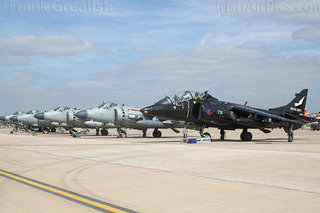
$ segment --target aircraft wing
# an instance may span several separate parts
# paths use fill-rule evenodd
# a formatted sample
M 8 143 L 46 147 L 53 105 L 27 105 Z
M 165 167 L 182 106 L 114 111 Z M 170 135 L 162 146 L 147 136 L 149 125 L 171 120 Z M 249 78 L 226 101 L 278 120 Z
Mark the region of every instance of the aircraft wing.
M 252 114 L 255 114 L 264 117 L 286 122 L 299 124 L 303 124 L 304 123 L 295 120 L 289 119 L 276 115 L 262 111 L 248 107 L 241 106 L 237 105 L 232 105 L 230 108 L 230 110 L 236 112 L 236 111 L 245 112 Z

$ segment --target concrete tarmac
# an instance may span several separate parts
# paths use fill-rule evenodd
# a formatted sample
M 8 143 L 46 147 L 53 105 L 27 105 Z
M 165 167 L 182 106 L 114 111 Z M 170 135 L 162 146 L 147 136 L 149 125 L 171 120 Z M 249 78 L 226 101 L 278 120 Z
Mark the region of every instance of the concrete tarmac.
M 314 132 L 307 130 L 296 130 L 294 143 L 288 143 L 286 134 L 281 130 L 275 130 L 269 134 L 265 134 L 257 130 L 252 130 L 254 140 L 250 142 L 240 142 L 239 136 L 242 131 L 227 131 L 227 141 L 221 142 L 217 139 L 212 144 L 180 144 L 181 134 L 176 134 L 169 130 L 162 130 L 164 138 L 151 138 L 152 130 L 148 131 L 148 138 L 141 138 L 142 133 L 138 131 L 129 131 L 129 139 L 116 139 L 116 131 L 110 130 L 112 136 L 97 136 L 89 135 L 74 139 L 67 134 L 53 133 L 35 136 L 21 132 L 11 135 L 9 129 L 0 129 L 0 169 L 52 185 L 119 206 L 140 212 L 320 212 L 320 132 Z M 4 177 L 0 176 L 0 206 L 1 212 L 96 212 L 96 210 L 69 200 Z M 208 130 L 214 138 L 219 138 L 219 131 L 214 129 Z M 191 136 L 198 136 L 197 131 L 190 131 Z

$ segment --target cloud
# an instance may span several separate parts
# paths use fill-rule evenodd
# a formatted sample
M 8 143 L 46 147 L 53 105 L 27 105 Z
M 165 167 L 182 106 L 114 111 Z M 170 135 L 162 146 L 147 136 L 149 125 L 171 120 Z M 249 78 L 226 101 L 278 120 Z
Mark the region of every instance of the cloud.
M 92 46 L 91 42 L 80 40 L 71 35 L 49 35 L 41 37 L 29 36 L 20 36 L 4 37 L 0 37 L 0 64 L 5 65 L 19 65 L 27 63 L 31 55 L 50 56 L 63 56 L 74 55 L 82 52 L 86 52 L 90 50 Z
M 22 65 L 27 63 L 29 59 L 29 57 L 16 55 L 5 54 L 1 54 L 0 52 L 0 65 L 7 65 L 11 66 Z
M 104 81 L 104 79 L 114 79 L 108 83 L 132 94 L 127 96 L 134 103 L 138 103 L 135 99 L 135 94 L 139 94 L 144 97 L 143 100 L 154 100 L 162 96 L 189 89 L 194 90 L 208 90 L 219 98 L 237 101 L 243 101 L 245 99 L 261 107 L 270 105 L 270 99 L 277 103 L 283 103 L 283 97 L 304 88 L 315 87 L 320 78 L 319 71 L 320 65 L 315 58 L 298 55 L 278 55 L 258 43 L 247 43 L 236 47 L 206 48 L 175 50 L 164 51 L 160 53 L 154 54 L 136 63 L 130 65 L 125 69 L 112 72 L 104 72 L 91 75 L 91 80 L 100 81 Z M 140 80 L 132 81 L 132 76 Z M 260 100 L 257 104 L 253 102 Z
M 0 37 L 0 50 L 10 52 L 15 54 L 24 55 L 34 55 L 59 56 L 72 55 L 90 50 L 92 46 L 90 42 L 77 39 L 71 35 L 50 35 L 41 37 L 29 36 L 20 36 L 4 37 Z
M 317 44 L 320 44 L 320 25 L 316 25 L 314 26 L 309 26 L 301 29 L 295 32 L 294 32 L 292 37 L 295 39 L 298 39 L 305 40 L 305 41 Z
M 132 53 L 144 52 L 151 51 L 153 48 L 153 46 L 149 45 L 139 45 L 137 46 L 136 46 L 128 48 L 118 48 L 117 51 L 122 52 L 134 52 Z
M 100 54 L 104 54 L 102 55 L 110 53 L 110 49 L 109 48 L 105 48 L 101 47 L 99 48 L 98 49 L 98 53 Z
M 218 13 L 225 16 L 241 18 L 249 18 L 249 20 L 255 20 L 259 19 L 262 20 L 266 18 L 276 19 L 281 21 L 290 22 L 296 24 L 297 26 L 302 25 L 307 26 L 292 33 L 292 38 L 304 40 L 308 42 L 319 44 L 320 36 L 319 36 L 320 14 L 320 2 L 316 0 L 266 0 L 259 1 L 245 0 L 237 1 L 239 0 L 232 0 L 228 1 L 216 0 L 214 5 L 216 8 Z M 203 38 L 204 43 L 209 35 L 208 36 Z M 208 3 L 211 1 L 203 1 Z M 308 34 L 313 32 L 313 35 Z

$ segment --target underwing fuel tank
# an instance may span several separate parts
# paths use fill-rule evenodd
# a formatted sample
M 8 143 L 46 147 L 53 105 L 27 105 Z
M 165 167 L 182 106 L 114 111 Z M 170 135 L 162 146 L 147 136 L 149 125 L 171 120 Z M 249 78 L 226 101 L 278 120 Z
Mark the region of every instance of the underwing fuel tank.
M 164 127 L 164 126 L 163 122 L 156 120 L 141 120 L 137 122 L 137 123 L 143 127 L 148 128 L 159 128 Z

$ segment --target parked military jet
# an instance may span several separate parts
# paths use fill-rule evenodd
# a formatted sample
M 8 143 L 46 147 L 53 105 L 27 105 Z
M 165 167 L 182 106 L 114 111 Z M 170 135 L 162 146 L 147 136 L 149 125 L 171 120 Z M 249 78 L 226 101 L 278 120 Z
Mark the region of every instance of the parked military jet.
M 117 129 L 119 137 L 127 137 L 126 128 L 138 129 L 143 131 L 143 137 L 146 137 L 146 133 L 148 128 L 154 128 L 153 135 L 155 137 L 160 137 L 163 135 L 159 129 L 164 128 L 170 128 L 177 133 L 180 132 L 174 128 L 183 126 L 179 122 L 167 121 L 162 122 L 156 119 L 146 119 L 144 115 L 140 112 L 140 108 L 133 107 L 119 106 L 112 104 L 109 108 L 105 105 L 100 107 L 92 109 L 79 111 L 75 115 L 79 118 L 83 120 L 92 120 L 99 121 L 105 123 L 113 123 Z
M 19 115 L 26 114 L 23 112 L 15 112 L 17 113 L 6 115 L 4 115 L 0 117 L 0 120 L 4 121 L 8 123 L 16 123 L 13 121 L 9 119 L 14 116 Z
M 15 116 L 10 117 L 10 120 L 14 122 L 18 122 L 25 126 L 28 129 L 40 128 L 39 129 L 40 132 L 42 128 L 48 129 L 48 131 L 50 126 L 50 122 L 39 122 L 34 116 L 35 113 L 38 113 L 34 111 L 30 111 L 25 114 L 17 115 L 13 115 Z
M 38 128 L 39 131 L 45 130 L 47 131 L 56 132 L 56 128 L 59 127 L 66 127 L 68 126 L 64 123 L 53 122 L 51 121 L 45 120 L 41 120 L 34 117 L 34 115 L 40 113 L 40 111 L 30 111 L 25 114 L 12 116 L 10 119 L 11 120 L 16 122 L 20 122 L 28 129 L 34 130 L 32 129 L 37 128 Z
M 288 141 L 293 142 L 293 131 L 302 127 L 303 124 L 309 122 L 308 118 L 306 118 L 304 114 L 307 98 L 308 89 L 304 89 L 288 104 L 284 106 L 276 108 L 272 108 L 267 110 L 250 107 L 246 105 L 242 105 L 219 100 L 206 92 L 202 93 L 194 93 L 187 91 L 181 96 L 165 97 L 156 103 L 141 110 L 145 114 L 151 116 L 156 116 L 162 119 L 178 120 L 198 126 L 202 137 L 206 136 L 210 137 L 210 133 L 203 133 L 204 128 L 209 127 L 215 127 L 220 129 L 220 139 L 225 140 L 225 130 L 243 129 L 240 137 L 242 141 L 252 141 L 252 135 L 247 129 L 258 129 L 265 133 L 270 133 L 272 128 L 283 128 L 288 135 Z
M 70 129 L 77 128 L 93 128 L 97 129 L 97 133 L 99 130 L 99 128 L 103 128 L 104 131 L 100 132 L 104 135 L 108 135 L 108 130 L 107 132 L 106 128 L 111 128 L 114 126 L 112 125 L 106 125 L 100 122 L 93 121 L 91 120 L 87 121 L 83 121 L 77 118 L 75 115 L 79 110 L 77 109 L 71 109 L 67 107 L 63 109 L 60 108 L 56 110 L 48 112 L 45 112 L 39 113 L 33 116 L 40 120 L 47 120 L 52 122 L 65 123 Z

